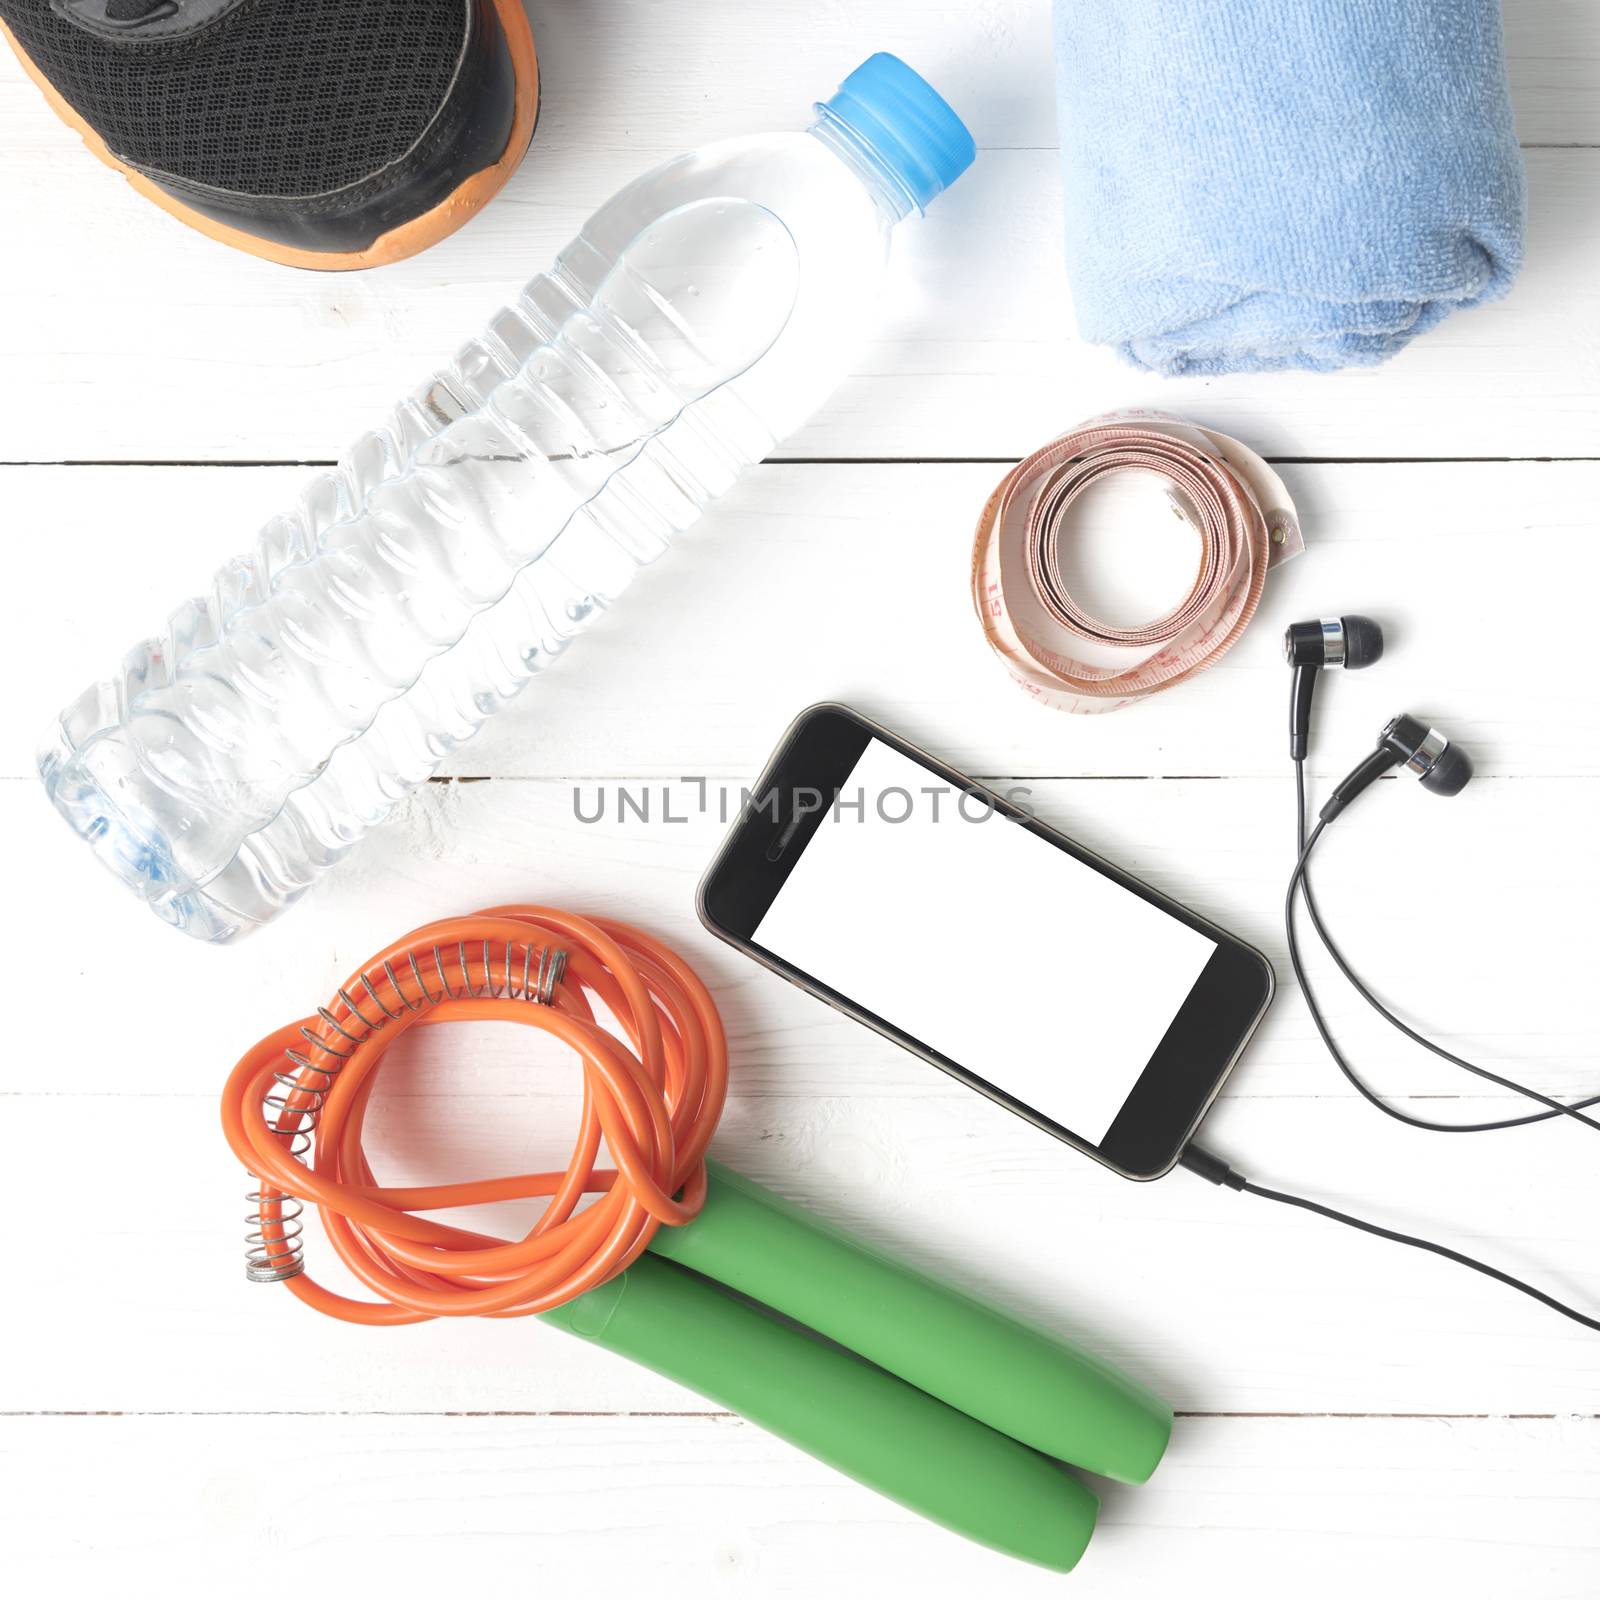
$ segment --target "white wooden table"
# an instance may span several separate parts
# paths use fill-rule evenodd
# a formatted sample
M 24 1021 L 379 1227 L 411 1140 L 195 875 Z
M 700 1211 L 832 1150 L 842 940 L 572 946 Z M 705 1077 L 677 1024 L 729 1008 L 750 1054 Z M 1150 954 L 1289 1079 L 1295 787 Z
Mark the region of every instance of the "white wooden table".
M 1391 625 L 1382 666 L 1323 686 L 1316 765 L 1321 781 L 1351 762 L 1393 712 L 1415 708 L 1471 746 L 1480 776 L 1451 806 L 1392 783 L 1329 839 L 1322 892 L 1354 955 L 1441 1037 L 1556 1092 L 1594 1091 L 1599 697 L 1592 664 L 1600 467 L 1600 7 L 1591 0 L 1508 0 L 1513 80 L 1532 193 L 1527 272 L 1508 302 L 1452 320 L 1385 368 L 1339 375 L 1160 382 L 1074 341 L 1063 269 L 1044 2 L 543 0 L 536 17 L 547 96 L 532 158 L 488 213 L 421 260 L 354 277 L 298 275 L 233 254 L 177 227 L 88 158 L 6 59 L 0 62 L 0 509 L 7 692 L 0 700 L 0 828 L 9 842 L 0 1134 L 0 1518 L 10 1592 L 257 1596 L 482 1589 L 706 1595 L 1046 1593 L 1061 1581 L 958 1542 L 675 1387 L 529 1322 L 474 1322 L 375 1333 L 325 1321 L 241 1273 L 244 1187 L 216 1124 L 221 1078 L 250 1040 L 319 1000 L 353 963 L 407 926 L 489 902 L 535 899 L 635 918 L 678 945 L 712 982 L 734 1041 L 734 1093 L 715 1149 L 726 1161 L 980 1292 L 1076 1334 L 1170 1396 L 1181 1413 L 1170 1458 L 1145 1489 L 1108 1488 L 1102 1528 L 1072 1585 L 1083 1596 L 1442 1594 L 1592 1596 L 1600 1591 L 1600 1339 L 1466 1273 L 1189 1179 L 1133 1187 L 1098 1169 L 717 945 L 695 923 L 691 890 L 721 831 L 718 821 L 582 824 L 598 785 L 666 786 L 688 810 L 696 774 L 738 790 L 801 704 L 844 697 L 974 773 L 1031 786 L 1042 814 L 1285 959 L 1278 916 L 1291 816 L 1278 631 L 1292 617 L 1366 608 Z M 100 873 L 45 807 L 31 764 L 39 730 L 369 420 L 463 338 L 619 184 L 662 154 L 724 134 L 788 125 L 873 48 L 904 53 L 970 118 L 982 153 L 973 172 L 904 238 L 882 331 L 830 405 L 472 748 L 283 922 L 235 951 L 203 949 L 166 931 Z M 967 612 L 962 574 L 976 509 L 1003 464 L 1084 416 L 1128 403 L 1174 408 L 1244 437 L 1279 463 L 1301 504 L 1311 552 L 1273 580 L 1258 629 L 1216 672 L 1139 710 L 1084 722 L 1035 710 L 988 660 Z M 1578 1127 L 1457 1141 L 1404 1130 L 1353 1098 L 1288 985 L 1208 1127 L 1208 1142 L 1255 1174 L 1463 1244 L 1586 1304 L 1600 1306 L 1600 1166 Z M 576 1095 L 561 1057 L 487 1027 L 438 1033 L 392 1063 L 373 1132 L 385 1174 L 464 1176 L 560 1161 Z M 1377 1033 L 1337 991 L 1329 1009 L 1387 1092 L 1465 1119 L 1509 1106 Z M 844 589 L 881 596 L 893 570 L 912 593 L 871 632 L 844 622 Z

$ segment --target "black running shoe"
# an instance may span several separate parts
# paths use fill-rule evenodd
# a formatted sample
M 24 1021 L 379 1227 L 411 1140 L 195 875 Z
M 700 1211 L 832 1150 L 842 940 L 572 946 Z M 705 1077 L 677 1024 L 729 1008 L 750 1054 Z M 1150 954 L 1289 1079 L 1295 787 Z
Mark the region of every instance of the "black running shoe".
M 209 237 L 285 265 L 338 270 L 384 264 L 414 254 L 460 227 L 496 193 L 520 161 L 532 136 L 538 101 L 537 57 L 522 0 L 0 0 L 0 29 L 59 115 L 140 193 Z

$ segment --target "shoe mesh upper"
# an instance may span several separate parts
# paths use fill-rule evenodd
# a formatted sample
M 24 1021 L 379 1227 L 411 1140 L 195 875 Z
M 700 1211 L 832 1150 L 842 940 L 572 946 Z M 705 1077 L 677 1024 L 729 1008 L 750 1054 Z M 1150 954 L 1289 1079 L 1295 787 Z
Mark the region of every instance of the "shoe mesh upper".
M 468 0 L 250 0 L 192 36 L 166 40 L 110 40 L 65 19 L 44 0 L 0 0 L 0 15 L 37 67 L 120 159 L 150 170 L 243 195 L 313 196 L 354 183 L 400 157 L 415 143 L 439 109 L 453 77 L 467 27 Z

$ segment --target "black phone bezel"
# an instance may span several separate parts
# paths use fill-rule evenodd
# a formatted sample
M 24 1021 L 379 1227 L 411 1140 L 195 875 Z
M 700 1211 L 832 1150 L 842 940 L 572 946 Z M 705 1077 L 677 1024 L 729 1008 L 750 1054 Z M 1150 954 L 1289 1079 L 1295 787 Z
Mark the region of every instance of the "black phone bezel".
M 794 983 L 1043 1130 L 1133 1180 L 1149 1181 L 1171 1170 L 1225 1081 L 1273 997 L 1276 976 L 1263 953 L 1116 867 L 1004 798 L 846 706 L 825 702 L 804 709 L 787 729 L 699 886 L 696 910 L 709 931 Z M 1217 947 L 1101 1143 L 1094 1145 L 756 943 L 753 933 L 867 745 L 875 737 L 1156 907 L 1216 941 Z

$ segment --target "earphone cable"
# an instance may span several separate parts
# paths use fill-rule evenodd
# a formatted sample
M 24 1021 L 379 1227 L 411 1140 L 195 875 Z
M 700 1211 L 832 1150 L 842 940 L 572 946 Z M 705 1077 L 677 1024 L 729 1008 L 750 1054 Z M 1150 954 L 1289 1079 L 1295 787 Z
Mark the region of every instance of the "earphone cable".
M 1330 823 L 1385 769 L 1413 746 L 1390 740 L 1410 718 L 1397 719 L 1386 728 L 1376 756 L 1369 755 L 1342 780 L 1308 832 L 1305 738 L 1313 680 L 1301 676 L 1318 655 L 1302 660 L 1295 648 L 1299 624 L 1286 637 L 1286 652 L 1298 671 L 1291 697 L 1291 757 L 1295 771 L 1296 815 L 1296 858 L 1285 896 L 1284 920 L 1291 965 L 1320 1038 L 1347 1081 L 1370 1103 L 1394 1120 L 1427 1131 L 1458 1133 L 1497 1131 L 1565 1116 L 1600 1130 L 1600 1123 L 1582 1112 L 1600 1102 L 1600 1094 L 1564 1103 L 1455 1054 L 1419 1032 L 1390 1009 L 1357 974 L 1324 923 L 1309 878 L 1309 860 Z M 1541 1104 L 1547 1109 L 1516 1117 L 1476 1123 L 1441 1123 L 1412 1114 L 1385 1100 L 1358 1074 L 1334 1038 L 1304 964 L 1297 925 L 1297 900 L 1303 900 L 1317 938 L 1355 992 L 1398 1032 L 1437 1057 L 1476 1076 Z M 1210 1152 L 1192 1144 L 1184 1150 L 1179 1163 L 1208 1181 L 1321 1216 L 1362 1232 L 1435 1255 L 1496 1280 L 1586 1328 L 1600 1333 L 1600 1321 L 1504 1270 L 1448 1246 L 1381 1226 L 1310 1199 L 1253 1183 Z M 1439 793 L 1456 794 L 1471 775 L 1470 762 L 1458 757 L 1453 768 L 1441 764 L 1449 743 L 1442 740 L 1423 776 Z M 1351 622 L 1361 621 L 1367 629 L 1365 658 L 1350 665 L 1367 665 L 1381 653 L 1381 635 L 1369 619 L 1340 618 L 1336 629 L 1342 637 Z M 1322 623 L 1315 644 L 1324 645 L 1329 625 Z M 1419 749 L 1426 744 L 1420 722 L 1414 731 Z
M 1303 758 L 1295 760 L 1298 856 L 1285 901 L 1285 928 L 1291 964 L 1316 1029 L 1331 1057 L 1349 1082 L 1368 1101 L 1393 1119 L 1427 1131 L 1462 1133 L 1495 1131 L 1529 1125 L 1563 1115 L 1600 1132 L 1600 1122 L 1583 1114 L 1586 1108 L 1600 1104 L 1600 1094 L 1565 1103 L 1455 1054 L 1413 1028 L 1384 1004 L 1352 967 L 1324 923 L 1314 897 L 1308 875 L 1309 859 L 1328 822 L 1322 819 L 1307 833 L 1306 787 Z M 1439 1122 L 1410 1113 L 1384 1100 L 1355 1070 L 1332 1035 L 1302 960 L 1294 907 L 1297 895 L 1303 899 L 1317 937 L 1355 992 L 1396 1030 L 1435 1056 L 1463 1070 L 1538 1103 L 1548 1109 L 1509 1118 L 1470 1123 Z
M 1309 1212 L 1380 1238 L 1431 1253 L 1491 1278 L 1543 1304 L 1550 1309 L 1592 1331 L 1600 1332 L 1600 1320 L 1583 1312 L 1531 1284 L 1491 1264 L 1439 1243 L 1384 1227 L 1304 1197 L 1265 1187 L 1249 1180 L 1211 1153 L 1191 1144 L 1181 1157 L 1181 1164 L 1209 1182 Z

